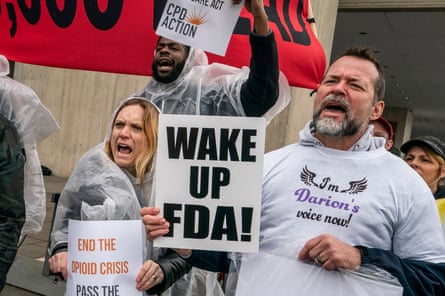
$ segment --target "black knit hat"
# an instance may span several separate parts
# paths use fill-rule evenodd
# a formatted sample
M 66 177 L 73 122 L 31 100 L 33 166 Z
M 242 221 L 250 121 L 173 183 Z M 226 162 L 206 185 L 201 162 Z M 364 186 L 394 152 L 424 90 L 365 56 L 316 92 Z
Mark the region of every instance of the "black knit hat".
M 426 146 L 430 148 L 440 156 L 444 159 L 445 159 L 445 143 L 444 143 L 439 139 L 435 137 L 431 136 L 420 136 L 422 137 L 417 137 L 406 142 L 400 147 L 400 149 L 403 153 L 407 153 L 410 149 L 411 147 L 416 146 Z

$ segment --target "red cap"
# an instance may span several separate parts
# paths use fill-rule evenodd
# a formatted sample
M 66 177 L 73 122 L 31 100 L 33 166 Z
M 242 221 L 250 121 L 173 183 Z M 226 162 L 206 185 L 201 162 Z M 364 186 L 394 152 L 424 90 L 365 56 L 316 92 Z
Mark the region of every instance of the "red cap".
M 387 131 L 389 135 L 389 140 L 393 140 L 393 129 L 391 124 L 382 116 L 375 120 L 376 121 L 380 122 L 385 128 Z

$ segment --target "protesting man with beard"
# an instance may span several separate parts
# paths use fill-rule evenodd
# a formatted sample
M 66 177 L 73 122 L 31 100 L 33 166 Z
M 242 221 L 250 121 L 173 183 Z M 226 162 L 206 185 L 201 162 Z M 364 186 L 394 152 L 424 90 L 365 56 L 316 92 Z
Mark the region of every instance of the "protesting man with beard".
M 299 142 L 266 154 L 264 161 L 263 186 L 259 255 L 242 255 L 240 276 L 237 293 L 244 295 L 253 289 L 266 293 L 284 286 L 281 290 L 291 293 L 309 291 L 312 296 L 327 293 L 338 295 L 354 287 L 353 295 L 378 295 L 377 289 L 383 285 L 390 276 L 378 277 L 362 286 L 354 286 L 350 272 L 361 271 L 367 273 L 377 270 L 379 275 L 388 272 L 397 278 L 403 289 L 403 295 L 443 295 L 445 291 L 445 243 L 438 214 L 430 190 L 423 180 L 398 157 L 386 151 L 383 139 L 372 136 L 372 127 L 369 122 L 381 116 L 384 108 L 383 100 L 385 84 L 381 66 L 368 48 L 354 47 L 334 61 L 328 70 L 316 93 L 313 120 L 308 122 L 300 134 Z M 212 270 L 228 270 L 228 255 L 223 253 L 194 250 L 176 250 L 193 265 Z M 168 233 L 168 222 L 155 217 L 144 217 L 146 228 L 153 236 Z M 292 265 L 298 266 L 300 273 L 276 274 Z M 338 273 L 345 270 L 346 285 L 340 287 Z M 243 270 L 248 265 L 251 274 L 243 274 Z
M 214 63 L 209 65 L 206 54 L 201 50 L 187 46 L 163 37 L 159 38 L 156 47 L 152 67 L 153 77 L 141 91 L 137 92 L 136 96 L 144 97 L 155 103 L 160 109 L 162 113 L 173 114 L 213 115 L 230 116 L 262 116 L 274 106 L 267 116 L 269 120 L 285 107 L 290 99 L 290 90 L 286 79 L 279 71 L 277 48 L 274 33 L 269 29 L 268 18 L 262 0 L 246 0 L 245 7 L 252 15 L 254 20 L 253 31 L 250 35 L 251 53 L 251 62 L 250 69 L 245 66 L 241 69 L 222 64 Z M 242 0 L 232 0 L 233 5 L 239 5 Z

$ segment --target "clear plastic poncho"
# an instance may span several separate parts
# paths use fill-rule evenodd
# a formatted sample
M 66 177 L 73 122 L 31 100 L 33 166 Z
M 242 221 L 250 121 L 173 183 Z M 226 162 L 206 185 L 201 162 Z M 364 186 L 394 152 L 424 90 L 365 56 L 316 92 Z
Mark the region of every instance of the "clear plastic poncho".
M 16 127 L 22 144 L 25 150 L 26 156 L 26 160 L 24 168 L 24 194 L 26 213 L 26 220 L 21 233 L 21 242 L 26 234 L 40 232 L 46 215 L 46 192 L 39 158 L 36 144 L 60 128 L 53 116 L 46 107 L 42 104 L 37 95 L 31 88 L 8 77 L 9 71 L 9 64 L 6 58 L 0 54 L 0 110 L 1 114 L 13 123 Z
M 51 249 L 59 244 L 68 242 L 68 223 L 69 219 L 78 220 L 123 220 L 140 219 L 140 215 L 141 203 L 135 190 L 136 185 L 131 182 L 128 174 L 113 162 L 103 150 L 103 143 L 90 150 L 82 156 L 73 172 L 69 178 L 62 192 L 58 202 L 51 239 Z M 139 196 L 145 195 L 142 187 Z M 151 183 L 151 178 L 147 177 L 146 181 Z
M 51 238 L 51 251 L 59 245 L 68 243 L 68 219 L 81 220 L 140 220 L 140 208 L 152 204 L 152 187 L 154 162 L 144 178 L 143 184 L 136 178 L 124 169 L 120 168 L 104 151 L 104 145 L 111 137 L 112 122 L 121 106 L 127 99 L 122 101 L 112 115 L 107 135 L 104 142 L 91 149 L 81 157 L 65 185 L 58 202 Z M 151 244 L 146 244 L 149 248 L 145 257 L 154 259 L 158 258 L 151 252 Z
M 104 142 L 91 149 L 81 157 L 69 178 L 62 192 L 58 202 L 54 224 L 51 236 L 50 253 L 60 245 L 66 245 L 68 241 L 68 219 L 83 220 L 132 220 L 141 219 L 140 213 L 141 207 L 154 205 L 154 186 L 153 182 L 155 161 L 152 162 L 152 166 L 144 178 L 143 184 L 135 177 L 112 161 L 104 151 L 104 143 L 110 139 L 113 120 L 121 105 L 118 106 L 112 115 L 108 131 Z M 144 259 L 156 260 L 166 254 L 166 249 L 154 247 L 150 241 L 146 240 Z M 185 291 L 188 287 L 176 286 L 166 290 L 162 295 L 187 295 Z M 133 96 L 121 102 L 122 104 Z
M 140 93 L 139 91 L 136 95 L 148 98 L 160 108 L 162 113 L 173 114 L 208 115 L 233 116 L 245 116 L 244 110 L 241 103 L 240 99 L 241 88 L 244 82 L 248 77 L 250 71 L 249 67 L 238 68 L 223 64 L 217 63 L 208 64 L 208 59 L 204 51 L 190 47 L 190 52 L 183 69 L 181 73 L 177 79 L 170 83 L 161 83 L 152 78 Z M 284 74 L 280 72 L 279 81 L 279 96 L 277 101 L 273 107 L 264 115 L 268 123 L 280 112 L 287 106 L 290 101 L 291 96 L 288 82 Z

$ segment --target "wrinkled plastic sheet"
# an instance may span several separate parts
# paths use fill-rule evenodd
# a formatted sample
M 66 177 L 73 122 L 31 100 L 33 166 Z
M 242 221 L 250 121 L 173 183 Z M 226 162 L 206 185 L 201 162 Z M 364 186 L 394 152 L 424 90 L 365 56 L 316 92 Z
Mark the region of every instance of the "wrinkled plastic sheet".
M 294 260 L 262 252 L 257 254 L 245 254 L 243 257 L 238 279 L 236 294 L 237 296 L 252 295 L 264 295 L 297 296 L 301 295 L 322 296 L 330 295 L 341 296 L 373 296 L 377 295 L 394 296 L 401 296 L 403 293 L 403 289 L 396 278 L 392 277 L 389 273 L 372 266 L 360 268 L 358 271 L 342 270 L 328 271 L 312 263 L 308 263 L 300 261 L 296 258 Z

